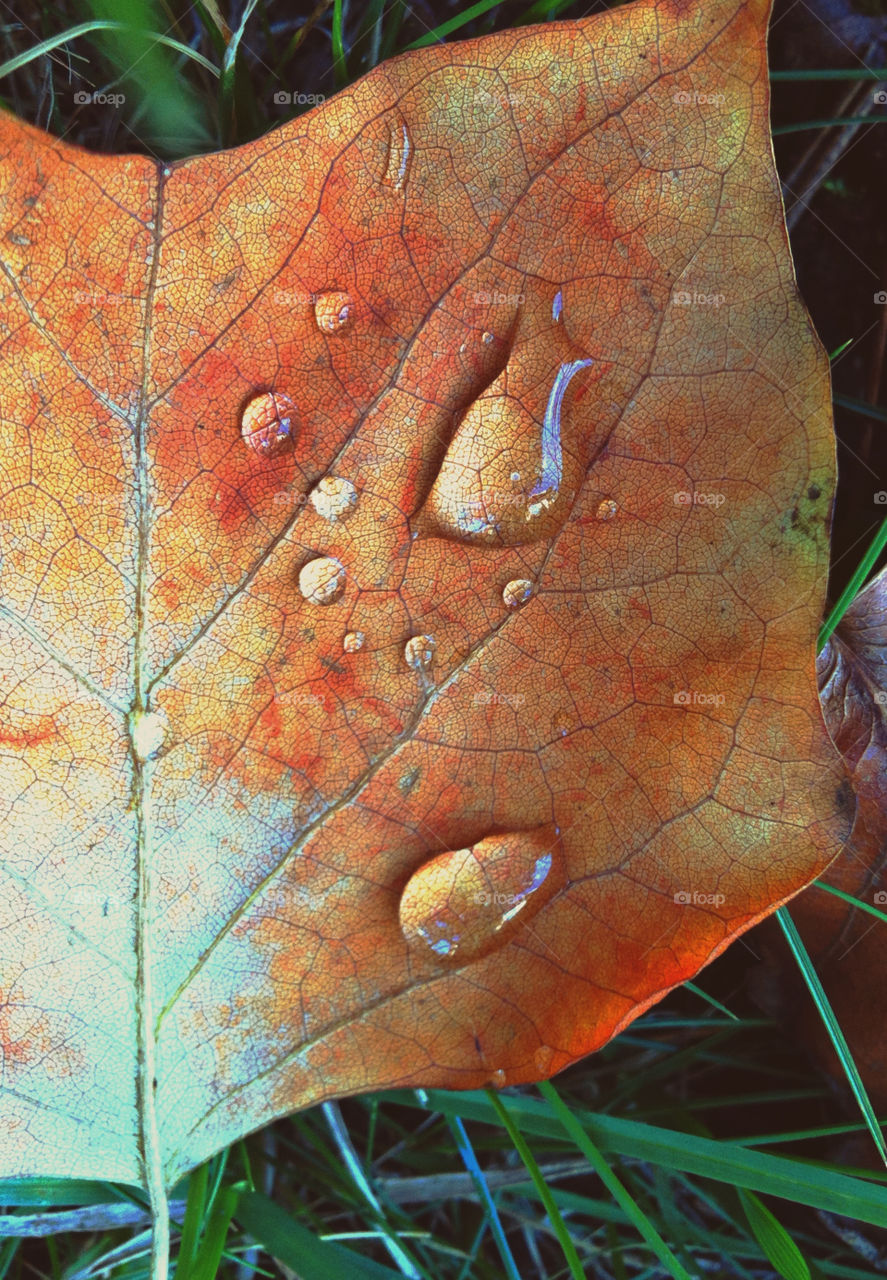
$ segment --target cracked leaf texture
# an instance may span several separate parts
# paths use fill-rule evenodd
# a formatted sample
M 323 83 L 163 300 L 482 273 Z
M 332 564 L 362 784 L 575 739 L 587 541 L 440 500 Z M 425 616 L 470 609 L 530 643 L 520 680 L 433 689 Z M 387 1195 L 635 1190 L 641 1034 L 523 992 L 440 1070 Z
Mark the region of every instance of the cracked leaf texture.
M 826 360 L 797 296 L 769 142 L 764 2 L 643 0 L 605 15 L 406 54 L 257 143 L 162 168 L 144 156 L 92 156 L 6 117 L 0 123 L 2 294 L 0 837 L 0 1173 L 92 1176 L 144 1182 L 152 1161 L 168 1181 L 274 1116 L 325 1097 L 388 1086 L 509 1084 L 547 1076 L 594 1049 L 824 869 L 847 832 L 842 767 L 819 712 L 812 654 L 823 601 L 834 465 Z

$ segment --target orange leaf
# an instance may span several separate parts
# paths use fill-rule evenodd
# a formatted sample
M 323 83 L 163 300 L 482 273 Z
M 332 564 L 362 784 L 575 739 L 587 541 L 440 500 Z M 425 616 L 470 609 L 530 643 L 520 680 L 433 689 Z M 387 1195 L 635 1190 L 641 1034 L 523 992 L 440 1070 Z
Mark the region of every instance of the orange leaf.
M 847 831 L 842 768 L 819 713 L 812 649 L 823 604 L 834 459 L 826 360 L 797 296 L 768 136 L 765 0 L 643 0 L 603 15 L 405 55 L 256 144 L 160 169 L 147 158 L 90 156 L 6 117 L 2 122 L 2 655 L 2 1173 L 168 1180 L 274 1116 L 325 1097 L 395 1085 L 474 1086 L 544 1077 L 593 1050 L 825 868 Z

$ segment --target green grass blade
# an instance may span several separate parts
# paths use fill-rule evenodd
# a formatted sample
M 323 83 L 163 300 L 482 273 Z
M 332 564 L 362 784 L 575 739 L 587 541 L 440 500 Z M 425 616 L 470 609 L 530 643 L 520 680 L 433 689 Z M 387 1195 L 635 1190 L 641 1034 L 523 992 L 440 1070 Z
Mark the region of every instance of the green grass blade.
M 858 116 L 832 117 L 789 124 L 775 127 L 771 131 L 773 136 L 785 135 L 803 131 L 855 124 L 874 124 L 887 122 L 887 116 L 858 115 Z
M 851 578 L 820 629 L 817 647 L 822 648 L 828 640 L 865 582 L 868 575 L 887 543 L 887 517 L 885 517 L 876 535 Z
M 588 1161 L 610 1193 L 675 1280 L 691 1280 L 690 1276 L 663 1240 L 649 1219 L 617 1177 L 588 1135 L 566 1106 L 550 1081 L 542 1081 L 536 1085 L 542 1095 L 549 1103 L 559 1121 Z
M 417 49 L 442 41 L 453 32 L 497 6 L 502 0 L 477 0 L 479 1 L 455 16 L 406 46 L 407 50 Z
M 188 1280 L 195 1258 L 206 1207 L 209 1166 L 204 1163 L 193 1172 L 190 1179 L 177 1262 L 173 1280 Z
M 224 1248 L 229 1227 L 238 1202 L 239 1192 L 235 1186 L 227 1186 L 218 1192 L 206 1227 L 197 1258 L 192 1271 L 193 1280 L 215 1280 Z
M 496 1243 L 507 1277 L 511 1280 L 521 1280 L 518 1270 L 504 1232 L 499 1214 L 469 1139 L 463 1123 L 460 1117 L 454 1115 L 447 1120 L 463 1162 L 471 1177 L 477 1192 L 480 1203 L 484 1208 L 491 1232 Z
M 398 1272 L 358 1254 L 344 1246 L 320 1240 L 303 1224 L 289 1215 L 284 1208 L 259 1192 L 247 1192 L 240 1195 L 234 1216 L 243 1228 L 270 1254 L 295 1272 L 301 1280 L 402 1280 Z
M 344 40 L 344 25 L 343 0 L 334 0 L 332 26 L 331 32 L 334 80 L 337 89 L 347 84 L 349 77 Z
M 887 1227 L 887 1187 L 806 1162 L 746 1148 L 738 1144 L 595 1112 L 576 1110 L 572 1113 L 604 1155 L 608 1152 L 770 1195 L 851 1217 L 875 1226 Z M 498 1117 L 484 1092 L 467 1091 L 457 1094 L 429 1089 L 427 1105 L 435 1111 L 498 1126 Z M 524 1131 L 562 1142 L 564 1129 L 553 1120 L 548 1105 L 532 1098 L 507 1098 L 508 1109 Z M 386 1092 L 382 1098 L 413 1108 L 420 1106 L 411 1090 Z
M 825 891 L 870 914 L 881 921 L 887 924 L 887 914 L 876 907 L 823 881 L 816 881 L 811 887 Z
M 502 1125 L 506 1130 L 515 1148 L 523 1161 L 538 1192 L 574 1280 L 585 1280 L 585 1274 L 575 1247 L 558 1208 L 533 1155 L 518 1126 L 500 1098 L 491 1090 L 487 1090 L 487 1096 Z
M 780 1277 L 784 1280 L 811 1280 L 810 1269 L 798 1246 L 775 1216 L 753 1193 L 740 1189 L 739 1196 L 753 1234 Z
M 832 80 L 882 80 L 887 79 L 887 70 L 863 67 L 851 69 L 814 69 L 770 70 L 770 80 L 778 82 Z
M 852 1055 L 808 953 L 787 908 L 781 907 L 775 914 L 816 1005 L 824 1025 L 883 1162 L 887 1167 L 887 1145 Z
M 887 410 L 860 400 L 840 394 L 833 394 L 833 400 L 834 404 L 857 414 L 868 417 L 881 422 L 887 422 Z
M 742 1021 L 739 1017 L 715 998 L 691 981 L 686 981 L 683 986 L 698 996 L 732 1020 L 738 1022 Z
M 169 47 L 193 60 L 218 79 L 220 71 L 201 54 L 171 37 L 151 31 L 137 31 L 126 23 L 113 20 L 92 20 L 80 24 L 35 45 L 0 65 L 0 79 L 73 39 L 96 32 L 105 31 L 137 34 L 153 42 Z

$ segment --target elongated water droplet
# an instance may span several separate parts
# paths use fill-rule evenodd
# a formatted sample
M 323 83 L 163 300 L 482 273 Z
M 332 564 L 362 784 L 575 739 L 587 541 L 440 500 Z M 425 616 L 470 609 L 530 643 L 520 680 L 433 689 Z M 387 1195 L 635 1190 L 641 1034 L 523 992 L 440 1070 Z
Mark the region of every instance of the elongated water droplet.
M 596 518 L 601 521 L 608 521 L 612 519 L 617 515 L 619 508 L 617 503 L 612 499 L 604 499 L 599 505 L 596 511 Z
M 132 712 L 129 717 L 129 729 L 133 752 L 137 759 L 143 763 L 157 755 L 165 743 L 169 730 L 168 718 L 164 712 L 149 712 L 138 710 Z
M 280 392 L 267 392 L 254 397 L 247 405 L 242 414 L 241 431 L 243 439 L 254 452 L 264 457 L 275 455 L 291 447 L 297 431 L 297 419 L 295 406 L 290 397 Z
M 400 117 L 389 121 L 389 141 L 385 172 L 383 176 L 383 182 L 399 193 L 405 186 L 412 157 L 412 144 L 406 122 Z
M 342 594 L 345 585 L 346 575 L 345 569 L 341 562 L 332 557 L 319 557 L 310 561 L 301 568 L 299 575 L 299 589 L 304 598 L 314 604 L 325 605 L 332 603 Z
M 552 316 L 555 323 L 560 323 L 562 318 L 563 306 L 563 300 L 561 291 L 558 291 L 553 299 L 552 308 Z
M 430 952 L 440 963 L 463 963 L 481 957 L 503 945 L 527 924 L 565 883 L 562 849 L 555 827 L 545 826 L 531 831 L 492 835 L 467 848 L 441 853 L 420 867 L 407 883 L 400 900 L 399 921 L 406 941 L 420 952 Z
M 562 477 L 563 461 L 561 438 L 561 411 L 564 394 L 573 376 L 581 369 L 594 363 L 590 357 L 562 363 L 556 375 L 547 401 L 542 428 L 542 461 L 540 479 L 530 492 L 526 518 L 533 519 L 552 505 L 559 495 Z
M 494 340 L 494 335 L 488 331 L 484 331 L 482 334 L 482 342 L 486 345 L 491 344 Z
M 527 579 L 514 579 L 507 583 L 503 590 L 503 602 L 509 609 L 515 609 L 529 600 L 533 593 L 533 583 Z
M 317 514 L 329 521 L 340 519 L 350 513 L 357 501 L 357 491 L 353 483 L 346 479 L 334 476 L 324 476 L 310 494 L 310 500 Z
M 347 325 L 352 317 L 353 306 L 349 293 L 341 291 L 335 291 L 320 294 L 316 297 L 314 306 L 316 323 L 323 332 L 332 333 L 339 331 Z
M 550 1046 L 546 1045 L 542 1045 L 535 1051 L 534 1058 L 534 1066 L 540 1077 L 544 1077 L 549 1074 L 554 1057 L 554 1049 Z
M 348 653 L 358 652 L 363 646 L 365 642 L 365 634 L 360 631 L 353 631 L 346 634 L 343 640 L 343 650 Z
M 432 663 L 435 647 L 434 637 L 426 634 L 412 636 L 405 645 L 404 655 L 407 665 L 414 669 L 419 670 L 427 668 Z

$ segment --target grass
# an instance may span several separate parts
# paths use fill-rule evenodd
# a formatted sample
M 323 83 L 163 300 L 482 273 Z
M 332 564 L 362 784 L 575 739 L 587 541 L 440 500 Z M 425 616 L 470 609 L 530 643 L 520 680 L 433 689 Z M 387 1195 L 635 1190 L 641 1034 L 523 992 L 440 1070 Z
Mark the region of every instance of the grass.
M 887 1267 L 887 1173 L 875 1158 L 884 1138 L 838 1027 L 831 1027 L 861 1112 L 855 1117 L 771 1022 L 759 1016 L 729 955 L 642 1016 L 604 1049 L 547 1084 L 493 1093 L 397 1092 L 373 1094 L 290 1116 L 211 1159 L 171 1193 L 174 1280 L 250 1280 L 259 1276 L 328 1280 L 379 1280 L 401 1275 L 443 1280 L 592 1276 L 607 1280 L 657 1280 L 706 1276 L 767 1280 L 865 1280 Z M 330 94 L 394 53 L 449 38 L 582 13 L 584 8 L 554 0 L 469 6 L 323 0 L 301 7 L 250 0 L 233 17 L 223 4 L 94 0 L 23 8 L 0 29 L 4 106 L 84 145 L 107 151 L 140 149 L 166 160 L 247 141 L 300 111 L 299 95 Z M 145 1196 L 138 1188 L 95 1182 L 40 1180 L 5 1184 L 0 1230 L 0 1280 L 40 1276 L 60 1280 L 139 1280 L 149 1274 L 150 1234 Z M 884 551 L 886 521 L 823 626 L 823 643 Z M 787 83 L 887 77 L 884 70 L 827 68 L 773 73 Z M 833 1015 L 786 912 L 782 923 L 827 1026 Z M 76 94 L 122 94 L 126 101 L 114 111 L 78 109 Z M 836 395 L 837 405 L 882 422 L 887 415 L 860 396 Z M 811 119 L 788 122 L 776 132 L 823 130 L 835 119 L 819 110 Z M 871 1145 L 851 1148 L 863 1167 L 849 1167 L 835 1144 L 866 1138 Z M 292 101 L 274 102 L 282 85 Z

